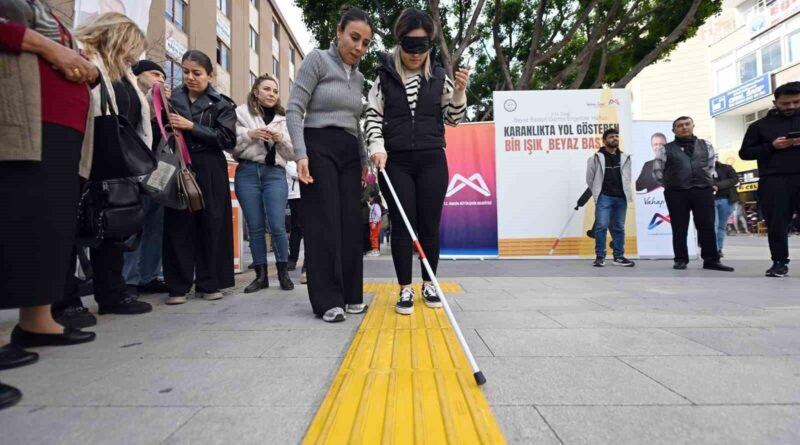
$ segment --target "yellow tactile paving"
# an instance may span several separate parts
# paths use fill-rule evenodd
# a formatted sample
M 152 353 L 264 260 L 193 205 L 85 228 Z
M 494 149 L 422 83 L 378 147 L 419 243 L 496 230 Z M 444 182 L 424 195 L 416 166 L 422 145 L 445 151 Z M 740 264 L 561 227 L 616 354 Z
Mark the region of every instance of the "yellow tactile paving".
M 415 313 L 410 316 L 396 315 L 394 305 L 399 286 L 387 283 L 366 283 L 364 292 L 375 292 L 371 305 L 326 396 L 308 430 L 303 444 L 435 444 L 506 444 L 498 424 L 473 376 L 467 360 L 442 309 L 430 309 L 420 301 L 415 301 Z M 461 292 L 460 285 L 453 283 L 441 283 L 445 295 Z M 417 296 L 422 295 L 417 287 Z

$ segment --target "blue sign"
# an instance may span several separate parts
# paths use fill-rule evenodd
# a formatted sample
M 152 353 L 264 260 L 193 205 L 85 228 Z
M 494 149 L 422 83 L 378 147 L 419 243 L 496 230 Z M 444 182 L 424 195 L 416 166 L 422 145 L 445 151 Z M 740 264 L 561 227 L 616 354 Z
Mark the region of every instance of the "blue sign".
M 709 100 L 709 105 L 710 115 L 713 117 L 738 107 L 770 95 L 772 93 L 771 82 L 771 75 L 767 73 L 738 86 Z

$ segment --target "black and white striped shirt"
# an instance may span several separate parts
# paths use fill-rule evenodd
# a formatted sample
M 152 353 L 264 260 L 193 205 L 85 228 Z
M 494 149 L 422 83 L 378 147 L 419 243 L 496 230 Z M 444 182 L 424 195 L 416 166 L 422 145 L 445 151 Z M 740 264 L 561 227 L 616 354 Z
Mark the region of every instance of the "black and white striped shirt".
M 384 96 L 381 89 L 379 76 L 375 81 L 368 95 L 368 107 L 365 114 L 364 132 L 368 148 L 368 153 L 370 157 L 376 153 L 385 153 L 383 130 Z M 455 89 L 453 81 L 446 76 L 442 95 L 441 108 L 445 124 L 451 126 L 456 126 L 464 119 L 466 112 L 466 93 Z M 407 97 L 412 116 L 415 112 L 422 75 L 418 72 L 409 74 L 404 83 Z

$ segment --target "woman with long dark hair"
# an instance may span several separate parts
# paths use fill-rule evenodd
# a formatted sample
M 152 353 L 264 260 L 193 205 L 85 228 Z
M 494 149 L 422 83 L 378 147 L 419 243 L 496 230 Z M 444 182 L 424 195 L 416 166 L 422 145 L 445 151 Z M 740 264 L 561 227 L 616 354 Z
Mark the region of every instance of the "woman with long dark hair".
M 222 299 L 221 289 L 234 286 L 233 260 L 232 210 L 226 159 L 223 152 L 234 148 L 236 141 L 236 122 L 235 103 L 229 98 L 218 92 L 211 84 L 214 74 L 212 60 L 200 50 L 189 50 L 182 57 L 183 84 L 173 91 L 169 103 L 172 109 L 168 119 L 172 127 L 183 132 L 191 158 L 191 165 L 205 202 L 204 209 L 194 212 L 187 210 L 165 209 L 164 258 L 163 270 L 169 294 L 166 304 L 181 304 L 187 302 L 186 295 L 195 283 L 195 296 L 208 300 Z
M 362 313 L 366 307 L 363 303 L 363 267 L 360 213 L 361 177 L 365 175 L 366 153 L 360 132 L 359 121 L 363 107 L 361 100 L 364 77 L 358 70 L 358 64 L 372 40 L 373 30 L 368 14 L 357 8 L 349 8 L 344 11 L 337 26 L 337 40 L 326 50 L 316 49 L 307 56 L 300 67 L 287 109 L 287 119 L 301 184 L 303 224 L 309 297 L 315 314 L 327 322 L 345 321 L 345 313 Z
M 466 88 L 469 72 L 468 68 L 457 70 L 454 81 L 447 76 L 444 68 L 433 60 L 430 52 L 437 30 L 430 16 L 414 8 L 408 8 L 401 13 L 394 27 L 394 35 L 398 44 L 391 54 L 381 54 L 378 74 L 368 97 L 369 105 L 366 113 L 365 130 L 371 158 L 379 169 L 385 168 L 391 179 L 401 204 L 417 234 L 423 249 L 435 274 L 439 257 L 439 224 L 449 177 L 445 147 L 445 125 L 455 126 L 464 118 L 466 107 Z M 414 291 L 411 286 L 412 256 L 412 242 L 395 202 L 393 198 L 387 200 L 392 227 L 391 246 L 393 260 L 401 290 L 396 306 L 396 313 L 407 315 L 413 313 Z M 422 273 L 423 282 L 422 291 L 425 304 L 430 307 L 442 307 L 441 301 L 424 267 Z M 392 197 L 382 176 L 379 180 L 384 197 Z
M 288 274 L 288 263 L 289 247 L 285 222 L 285 213 L 288 197 L 288 188 L 285 169 L 287 160 L 292 160 L 294 155 L 286 124 L 285 112 L 280 103 L 279 82 L 273 77 L 265 73 L 256 79 L 245 103 L 236 108 L 237 122 L 237 144 L 234 150 L 234 156 L 239 163 L 236 169 L 235 190 L 246 220 L 250 237 L 250 247 L 257 278 L 245 288 L 244 293 L 250 293 L 269 287 L 267 272 L 267 249 L 265 239 L 265 231 L 268 226 L 271 237 L 280 287 L 284 290 L 293 290 L 294 286 Z

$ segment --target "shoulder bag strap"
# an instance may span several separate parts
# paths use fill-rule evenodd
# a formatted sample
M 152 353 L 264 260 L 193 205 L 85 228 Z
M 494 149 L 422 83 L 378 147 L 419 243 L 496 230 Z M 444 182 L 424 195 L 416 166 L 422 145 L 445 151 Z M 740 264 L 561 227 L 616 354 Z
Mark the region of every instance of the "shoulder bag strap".
M 163 122 L 162 111 L 168 115 L 171 112 L 167 98 L 160 83 L 155 83 L 153 87 L 154 91 L 153 98 L 153 105 L 160 131 L 164 140 L 167 140 L 168 136 L 165 126 Z M 191 158 L 184 138 L 181 131 L 173 128 L 170 130 L 175 136 L 179 146 L 181 167 L 185 168 L 187 164 L 191 166 Z

